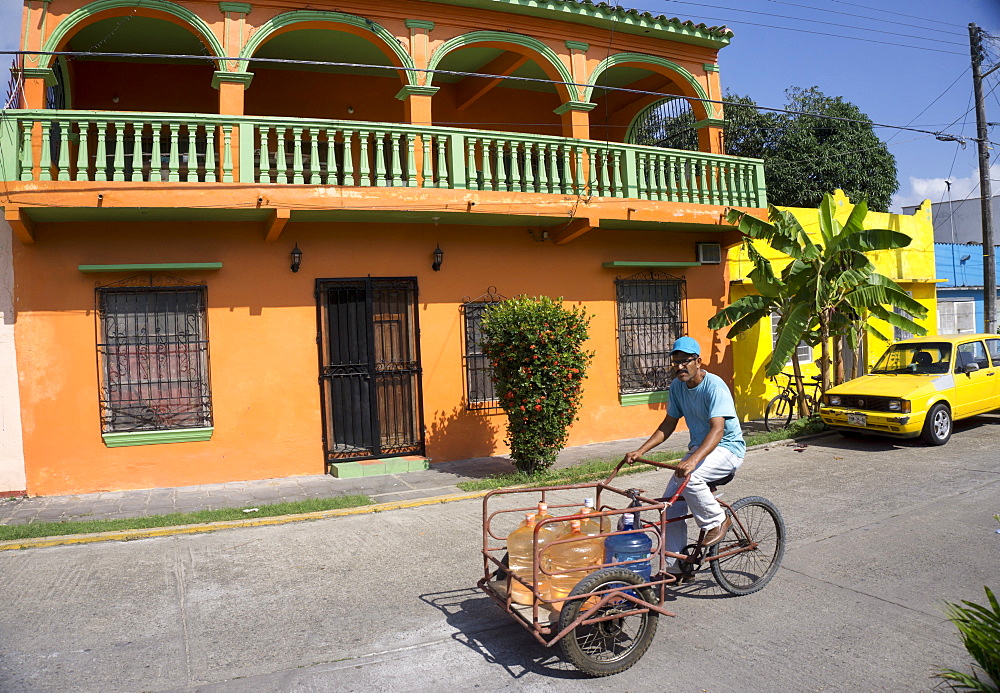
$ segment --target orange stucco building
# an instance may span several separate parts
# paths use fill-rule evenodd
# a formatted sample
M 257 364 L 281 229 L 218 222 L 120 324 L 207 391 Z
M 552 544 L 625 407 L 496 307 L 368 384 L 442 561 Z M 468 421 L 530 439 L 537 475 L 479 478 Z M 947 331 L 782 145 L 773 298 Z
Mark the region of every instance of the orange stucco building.
M 725 248 L 739 239 L 723 219 L 728 207 L 766 207 L 761 162 L 723 155 L 717 53 L 732 37 L 728 30 L 573 0 L 451 0 L 321 1 L 299 10 L 278 2 L 24 0 L 21 104 L 0 119 L 1 232 L 13 238 L 0 275 L 13 289 L 3 325 L 15 348 L 0 347 L 0 374 L 15 371 L 21 426 L 0 445 L 0 490 L 42 495 L 183 485 L 320 473 L 352 475 L 401 471 L 440 461 L 502 453 L 505 421 L 492 396 L 487 367 L 478 352 L 478 318 L 489 302 L 520 294 L 557 296 L 592 313 L 590 348 L 596 352 L 570 445 L 644 435 L 664 416 L 666 343 L 684 333 L 701 340 L 710 369 L 731 379 L 727 344 L 705 324 L 729 298 Z M 670 104 L 696 144 L 680 150 L 648 137 L 663 104 Z

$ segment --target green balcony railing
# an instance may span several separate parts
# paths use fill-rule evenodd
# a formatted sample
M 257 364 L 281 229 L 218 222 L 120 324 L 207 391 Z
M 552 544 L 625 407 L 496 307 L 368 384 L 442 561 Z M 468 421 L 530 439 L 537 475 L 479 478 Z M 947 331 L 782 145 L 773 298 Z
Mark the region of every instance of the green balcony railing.
M 372 187 L 411 187 L 589 195 L 750 207 L 767 206 L 760 160 L 589 140 L 404 124 L 284 118 L 118 112 L 23 110 L 0 114 L 0 179 L 26 181 L 237 182 L 261 184 Z

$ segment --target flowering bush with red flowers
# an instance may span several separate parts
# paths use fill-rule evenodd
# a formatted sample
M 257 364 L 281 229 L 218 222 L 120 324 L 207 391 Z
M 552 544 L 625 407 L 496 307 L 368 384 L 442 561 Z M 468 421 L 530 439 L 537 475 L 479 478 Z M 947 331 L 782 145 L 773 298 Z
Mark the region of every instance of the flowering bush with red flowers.
M 589 317 L 581 307 L 563 307 L 561 298 L 520 296 L 489 307 L 482 320 L 483 350 L 492 363 L 493 376 L 500 403 L 508 418 L 506 443 L 510 446 L 512 458 L 518 471 L 532 473 L 549 468 L 567 441 L 569 426 L 576 420 L 582 397 L 582 382 L 594 354 L 581 348 L 588 337 Z

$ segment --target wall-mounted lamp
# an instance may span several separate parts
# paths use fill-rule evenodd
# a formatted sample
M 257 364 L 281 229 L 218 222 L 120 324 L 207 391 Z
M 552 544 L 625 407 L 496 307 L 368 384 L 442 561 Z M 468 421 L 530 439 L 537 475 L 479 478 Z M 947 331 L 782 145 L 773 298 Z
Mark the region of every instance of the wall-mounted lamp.
M 302 256 L 302 251 L 298 247 L 296 242 L 295 246 L 290 254 L 291 260 L 291 264 L 290 268 L 293 273 L 297 273 L 300 268 Z
M 433 253 L 433 258 L 432 269 L 439 272 L 443 261 L 443 251 L 437 243 L 437 246 Z
M 971 258 L 971 255 L 967 254 L 965 255 L 964 255 L 960 258 L 960 262 L 965 262 Z

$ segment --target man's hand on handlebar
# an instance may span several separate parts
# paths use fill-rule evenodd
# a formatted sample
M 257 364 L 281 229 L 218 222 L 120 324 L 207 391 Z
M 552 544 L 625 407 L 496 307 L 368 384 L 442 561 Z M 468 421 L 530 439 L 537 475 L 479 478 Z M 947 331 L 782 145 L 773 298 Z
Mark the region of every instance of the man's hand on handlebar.
M 679 478 L 685 478 L 698 467 L 698 463 L 691 459 L 686 459 L 676 463 L 676 468 L 675 475 Z
M 637 459 L 641 458 L 644 453 L 639 450 L 633 450 L 635 451 L 627 452 L 624 456 L 624 461 L 629 465 L 634 464 Z

